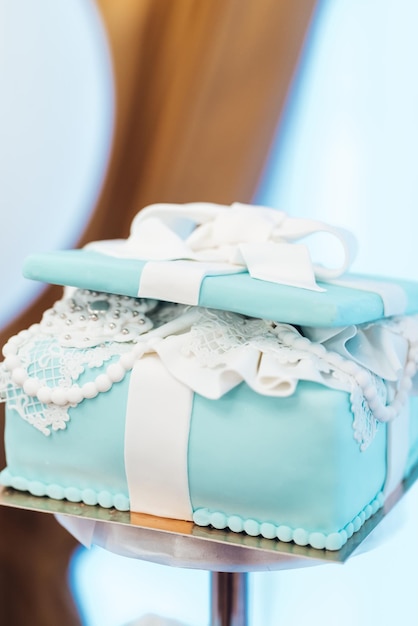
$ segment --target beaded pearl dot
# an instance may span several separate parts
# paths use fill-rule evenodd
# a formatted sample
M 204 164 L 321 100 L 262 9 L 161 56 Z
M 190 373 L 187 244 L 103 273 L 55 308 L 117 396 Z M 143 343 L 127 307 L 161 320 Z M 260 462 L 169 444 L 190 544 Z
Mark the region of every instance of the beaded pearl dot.
M 39 401 L 43 404 L 49 404 L 51 401 L 51 392 L 50 388 L 46 386 L 43 386 L 38 389 L 37 396 Z
M 364 395 L 368 401 L 369 403 L 377 398 L 377 390 L 375 386 L 371 384 L 368 384 L 363 390 Z
M 372 398 L 367 398 L 367 395 L 366 397 L 370 410 L 374 413 L 378 412 L 381 407 L 381 402 L 377 396 L 377 394 Z
M 370 384 L 370 373 L 363 369 L 361 369 L 356 373 L 355 377 L 358 384 L 364 389 Z
M 25 381 L 28 377 L 28 375 L 26 371 L 23 367 L 18 367 L 13 370 L 11 377 L 14 383 L 22 387 Z
M 408 392 L 411 390 L 412 386 L 412 382 L 410 378 L 404 377 L 400 384 L 401 391 L 402 390 Z
M 124 369 L 127 370 L 133 369 L 132 368 L 134 364 L 137 359 L 137 357 L 134 351 L 131 351 L 122 355 L 121 356 L 119 362 Z
M 126 369 L 119 363 L 112 363 L 114 364 L 109 365 L 106 371 L 107 374 L 112 381 L 113 382 L 119 382 L 124 378 Z
M 75 405 L 80 403 L 83 399 L 83 395 L 81 390 L 79 386 L 78 385 L 74 385 L 67 389 L 67 398 L 69 403 Z
M 10 354 L 5 358 L 4 362 L 4 366 L 7 371 L 11 371 L 16 368 L 18 368 L 21 366 L 21 362 L 17 355 L 15 354 Z
M 6 357 L 11 354 L 15 354 L 16 352 L 16 350 L 12 343 L 8 342 L 3 346 L 2 351 L 2 353 L 4 357 Z
M 14 349 L 14 352 L 16 352 L 18 347 L 22 342 L 21 341 L 17 335 L 16 335 L 14 336 L 13 336 L 8 340 L 7 345 Z
M 112 381 L 109 377 L 109 376 L 105 374 L 101 374 L 96 378 L 95 383 L 97 388 L 99 392 L 105 392 L 112 388 Z
M 37 394 L 39 387 L 40 389 L 41 384 L 40 380 L 36 378 L 27 378 L 24 383 L 23 385 L 23 389 L 26 394 L 31 397 L 35 396 Z
M 95 383 L 93 382 L 88 382 L 81 386 L 81 391 L 83 395 L 83 397 L 87 399 L 91 399 L 97 396 L 99 392 Z
M 379 421 L 386 422 L 393 420 L 396 416 L 398 412 L 397 408 L 396 410 L 396 404 L 394 407 L 393 404 L 391 406 L 383 407 L 383 406 L 377 411 L 375 416 Z
M 68 403 L 68 399 L 67 390 L 62 388 L 56 388 L 51 391 L 51 403 L 52 403 L 58 406 L 64 406 Z

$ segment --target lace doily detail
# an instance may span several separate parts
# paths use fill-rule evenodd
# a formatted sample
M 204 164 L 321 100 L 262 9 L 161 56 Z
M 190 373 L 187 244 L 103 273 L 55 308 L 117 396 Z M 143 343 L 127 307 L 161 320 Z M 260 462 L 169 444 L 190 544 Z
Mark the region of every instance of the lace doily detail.
M 368 447 L 375 437 L 379 423 L 369 405 L 360 386 L 353 379 L 352 383 L 353 387 L 350 396 L 351 409 L 354 417 L 353 422 L 354 438 L 360 445 L 362 451 Z M 387 388 L 382 380 L 374 376 L 373 381 L 376 390 L 377 396 L 382 404 L 385 405 L 387 400 Z
M 171 314 L 170 323 L 163 324 L 167 314 L 165 305 L 153 301 L 122 297 L 77 289 L 71 298 L 63 298 L 44 314 L 42 321 L 10 338 L 2 350 L 5 358 L 0 367 L 0 400 L 6 400 L 10 408 L 16 410 L 22 418 L 48 436 L 52 430 L 64 430 L 69 419 L 69 410 L 84 400 L 93 398 L 100 393 L 110 390 L 113 384 L 120 382 L 138 359 L 166 334 L 170 330 L 182 330 L 185 324 L 190 327 L 187 314 L 179 315 L 185 307 L 169 307 Z M 82 384 L 77 383 L 84 372 L 97 370 L 97 375 L 91 380 Z M 63 333 L 67 327 L 71 327 L 72 335 L 67 337 Z M 144 315 L 144 310 L 157 321 L 155 329 L 153 320 Z
M 380 378 L 368 369 L 337 353 L 326 349 L 321 343 L 311 341 L 300 334 L 296 328 L 286 324 L 277 324 L 265 321 L 246 318 L 237 314 L 212 311 L 203 311 L 185 339 L 182 354 L 194 356 L 198 367 L 219 368 L 227 364 L 229 355 L 244 346 L 260 351 L 260 360 L 266 355 L 273 357 L 280 366 L 275 374 L 278 384 L 285 374 L 289 380 L 293 376 L 296 380 L 311 380 L 335 388 L 347 391 L 350 395 L 351 408 L 354 418 L 353 422 L 354 436 L 363 451 L 374 438 L 379 422 L 386 422 L 395 418 L 408 398 L 408 393 L 417 370 L 418 350 L 418 318 L 383 320 L 380 324 L 389 326 L 391 331 L 406 337 L 408 344 L 406 362 L 400 378 L 395 385 Z M 254 381 L 245 379 L 251 387 Z
M 192 327 L 184 342 L 183 351 L 184 355 L 194 355 L 200 366 L 214 368 L 225 363 L 226 354 L 243 346 L 249 345 L 257 339 L 261 341 L 268 339 L 271 326 L 268 322 L 262 320 L 244 317 L 233 313 L 221 311 L 206 310 L 202 310 L 198 320 Z
M 234 313 L 209 310 L 201 310 L 199 318 L 192 328 L 184 343 L 183 352 L 187 355 L 193 354 L 200 366 L 213 368 L 224 365 L 228 354 L 245 346 L 249 346 L 263 353 L 271 353 L 279 363 L 286 365 L 296 364 L 305 358 L 315 363 L 316 368 L 326 374 L 330 372 L 330 365 L 325 357 L 326 351 L 320 344 L 314 344 L 300 334 L 296 328 L 288 324 L 279 324 L 269 321 L 245 317 Z
M 18 386 L 12 378 L 19 378 L 19 369 L 8 372 L 2 366 L 2 373 L 0 377 L 5 398 L 10 409 L 14 409 L 21 417 L 46 435 L 50 434 L 51 430 L 60 430 L 65 428 L 69 418 L 69 409 L 77 405 L 76 395 L 73 402 L 69 402 L 71 391 L 79 378 L 86 370 L 100 368 L 114 357 L 131 352 L 131 346 L 127 344 L 104 344 L 86 349 L 68 348 L 61 346 L 57 340 L 41 336 L 24 344 L 19 352 L 20 369 L 27 373 L 25 380 L 26 388 L 31 385 L 36 385 L 38 389 L 50 390 L 50 396 L 51 402 L 43 403 L 36 394 L 32 396 L 25 392 L 25 384 Z

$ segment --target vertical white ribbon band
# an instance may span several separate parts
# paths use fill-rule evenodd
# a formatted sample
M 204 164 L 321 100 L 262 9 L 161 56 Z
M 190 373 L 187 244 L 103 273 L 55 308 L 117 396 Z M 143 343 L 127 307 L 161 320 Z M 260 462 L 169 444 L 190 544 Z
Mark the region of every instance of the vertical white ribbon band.
M 147 354 L 136 362 L 131 373 L 127 406 L 125 441 L 125 465 L 131 506 L 131 510 L 159 516 L 192 521 L 192 509 L 190 500 L 188 474 L 188 445 L 191 413 L 193 400 L 193 392 L 169 373 L 156 354 Z
M 245 268 L 232 264 L 217 262 L 206 263 L 187 260 L 174 260 L 172 261 L 151 261 L 147 262 L 142 272 L 137 295 L 144 298 L 149 298 L 180 303 L 181 304 L 198 305 L 201 285 L 204 278 L 209 275 L 220 275 L 240 273 L 244 272 Z

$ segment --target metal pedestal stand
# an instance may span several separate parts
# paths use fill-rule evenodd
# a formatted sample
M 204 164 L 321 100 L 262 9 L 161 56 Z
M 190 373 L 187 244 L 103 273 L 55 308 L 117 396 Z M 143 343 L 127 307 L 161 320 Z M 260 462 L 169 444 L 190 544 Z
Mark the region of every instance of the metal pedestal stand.
M 210 588 L 211 594 L 210 626 L 248 626 L 248 596 L 247 592 L 248 578 L 248 573 L 216 572 L 211 572 L 211 584 Z

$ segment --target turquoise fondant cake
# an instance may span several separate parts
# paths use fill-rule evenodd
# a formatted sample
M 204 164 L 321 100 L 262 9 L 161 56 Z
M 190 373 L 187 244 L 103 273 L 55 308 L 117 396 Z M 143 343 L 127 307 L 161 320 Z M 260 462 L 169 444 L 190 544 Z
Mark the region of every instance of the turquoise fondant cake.
M 5 437 L 7 464 L 0 477 L 2 484 L 37 495 L 193 521 L 197 524 L 333 550 L 339 549 L 383 503 L 418 460 L 417 400 L 412 395 L 418 360 L 418 290 L 416 284 L 347 274 L 353 244 L 348 234 L 316 222 L 292 219 L 275 210 L 240 205 L 229 208 L 205 205 L 151 207 L 138 214 L 129 240 L 94 244 L 86 250 L 38 255 L 27 261 L 25 273 L 32 278 L 66 285 L 63 298 L 44 314 L 41 322 L 11 338 L 3 348 L 4 360 L 0 367 L 0 389 L 7 404 Z M 345 261 L 333 271 L 311 261 L 306 246 L 293 241 L 324 229 L 342 243 Z

